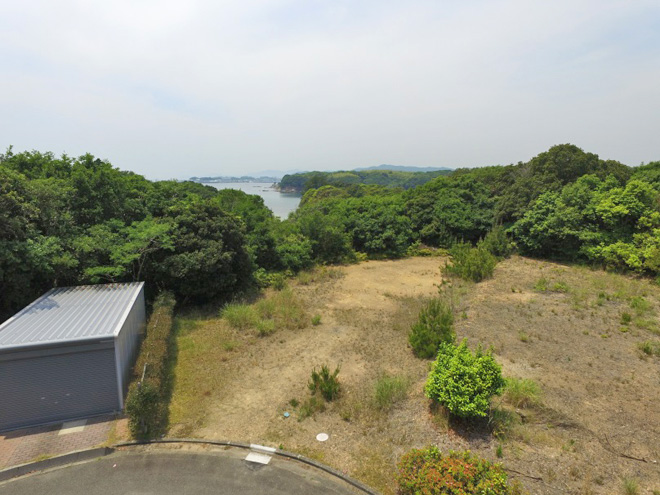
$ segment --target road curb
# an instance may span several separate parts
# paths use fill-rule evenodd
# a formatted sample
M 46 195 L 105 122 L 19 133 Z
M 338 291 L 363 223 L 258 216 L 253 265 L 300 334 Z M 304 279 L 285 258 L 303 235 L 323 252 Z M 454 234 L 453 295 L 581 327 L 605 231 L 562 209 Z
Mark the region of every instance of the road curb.
M 114 448 L 106 447 L 95 448 L 77 451 L 53 457 L 39 461 L 24 464 L 8 468 L 0 471 L 0 482 L 4 481 L 31 473 L 78 462 L 85 461 L 108 455 L 114 452 Z
M 301 455 L 277 449 L 273 449 L 273 455 L 276 455 L 303 463 L 323 471 L 333 476 L 338 478 L 369 495 L 381 495 L 376 491 L 359 481 L 352 478 L 335 469 Z M 218 441 L 194 439 L 165 439 L 142 441 L 126 442 L 113 445 L 114 448 L 138 446 L 158 444 L 169 444 L 180 443 L 212 445 L 241 448 L 250 450 L 253 446 L 248 444 L 230 441 Z

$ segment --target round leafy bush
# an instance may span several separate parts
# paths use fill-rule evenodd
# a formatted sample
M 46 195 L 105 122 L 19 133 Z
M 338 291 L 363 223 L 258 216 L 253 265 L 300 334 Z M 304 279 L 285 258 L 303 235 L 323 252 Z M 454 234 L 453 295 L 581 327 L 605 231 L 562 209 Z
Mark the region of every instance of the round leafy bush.
M 413 324 L 409 338 L 409 342 L 416 356 L 422 358 L 432 358 L 436 356 L 440 344 L 443 342 L 453 343 L 455 340 L 455 334 L 453 330 L 453 324 L 454 320 L 452 310 L 450 306 L 445 300 L 433 299 L 421 310 L 417 322 Z
M 452 415 L 463 418 L 484 417 L 488 414 L 491 396 L 500 394 L 504 388 L 505 382 L 501 373 L 501 368 L 494 359 L 490 351 L 484 353 L 480 346 L 474 354 L 468 348 L 465 340 L 458 346 L 447 343 L 441 344 L 435 361 L 429 374 L 425 389 L 426 397 L 437 401 L 446 407 Z
M 435 445 L 422 449 L 413 449 L 402 457 L 398 465 L 397 481 L 400 495 L 482 494 L 487 495 L 507 495 L 511 493 L 507 483 L 507 475 L 500 465 L 492 464 L 486 460 L 474 456 L 469 452 L 457 452 L 451 451 L 444 457 Z

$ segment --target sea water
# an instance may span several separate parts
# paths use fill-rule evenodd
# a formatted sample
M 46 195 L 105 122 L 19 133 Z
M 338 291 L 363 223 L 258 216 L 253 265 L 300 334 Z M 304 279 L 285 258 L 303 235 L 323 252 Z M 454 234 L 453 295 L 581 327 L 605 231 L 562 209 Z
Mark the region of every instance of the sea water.
M 301 194 L 287 193 L 281 193 L 273 188 L 273 183 L 267 183 L 245 182 L 238 183 L 222 182 L 216 182 L 212 183 L 203 183 L 218 189 L 234 189 L 241 190 L 248 194 L 253 194 L 261 196 L 263 198 L 265 206 L 269 208 L 276 216 L 282 219 L 286 219 L 290 212 L 294 211 L 299 205 L 301 198 Z

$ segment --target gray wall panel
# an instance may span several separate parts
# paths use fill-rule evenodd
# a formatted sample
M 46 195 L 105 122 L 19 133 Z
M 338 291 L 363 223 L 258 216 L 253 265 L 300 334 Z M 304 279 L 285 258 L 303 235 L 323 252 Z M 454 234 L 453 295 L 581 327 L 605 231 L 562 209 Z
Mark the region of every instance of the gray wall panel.
M 16 360 L 0 362 L 0 430 L 8 429 L 117 411 L 119 406 L 116 378 L 114 349 L 102 349 L 91 351 L 33 357 Z

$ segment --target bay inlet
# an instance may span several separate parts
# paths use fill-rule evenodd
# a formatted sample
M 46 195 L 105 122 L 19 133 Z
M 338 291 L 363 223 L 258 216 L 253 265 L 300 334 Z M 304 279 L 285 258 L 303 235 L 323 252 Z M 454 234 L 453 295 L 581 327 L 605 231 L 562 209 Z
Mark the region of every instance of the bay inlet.
M 293 193 L 282 193 L 273 188 L 274 183 L 242 182 L 203 182 L 204 185 L 212 186 L 219 190 L 224 189 L 233 189 L 240 190 L 248 194 L 260 195 L 263 198 L 265 206 L 269 208 L 275 216 L 281 219 L 286 219 L 291 212 L 297 209 L 301 199 L 301 195 Z

